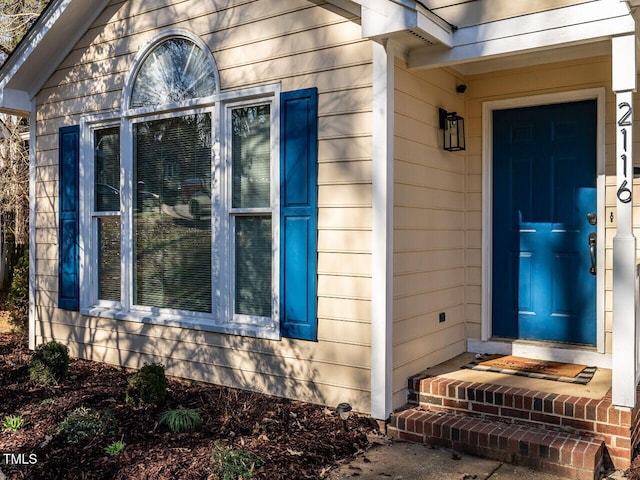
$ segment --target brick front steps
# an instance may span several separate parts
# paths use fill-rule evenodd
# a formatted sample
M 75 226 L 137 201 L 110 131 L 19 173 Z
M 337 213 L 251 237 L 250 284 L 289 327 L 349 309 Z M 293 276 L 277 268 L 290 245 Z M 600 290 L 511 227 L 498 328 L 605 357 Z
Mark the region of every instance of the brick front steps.
M 638 442 L 638 407 L 633 412 L 618 409 L 612 405 L 610 392 L 601 399 L 556 394 L 505 386 L 463 381 L 442 376 L 428 376 L 423 373 L 409 379 L 409 407 L 393 414 L 387 432 L 395 438 L 447 447 L 463 452 L 511 463 L 525 465 L 566 478 L 585 479 L 598 479 L 601 468 L 612 467 L 626 469 L 630 464 L 633 448 Z
M 601 470 L 606 468 L 605 461 L 605 446 L 602 438 L 582 436 L 565 432 L 554 432 L 541 429 L 471 417 L 461 414 L 427 412 L 415 408 L 399 412 L 393 415 L 387 431 L 394 438 L 450 448 L 457 451 L 514 464 L 526 466 L 561 477 L 579 480 L 599 480 Z

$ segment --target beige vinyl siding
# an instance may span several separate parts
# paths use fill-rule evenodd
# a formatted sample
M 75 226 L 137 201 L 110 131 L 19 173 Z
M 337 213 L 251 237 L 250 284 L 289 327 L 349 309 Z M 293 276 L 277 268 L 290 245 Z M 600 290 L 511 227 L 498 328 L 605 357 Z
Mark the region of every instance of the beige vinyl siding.
M 606 87 L 606 218 L 597 220 L 605 223 L 606 238 L 602 245 L 606 250 L 605 344 L 607 353 L 611 353 L 611 320 L 612 302 L 611 298 L 612 258 L 612 239 L 615 232 L 615 223 L 609 220 L 610 213 L 615 211 L 615 134 L 614 129 L 615 99 L 611 92 L 610 81 L 611 72 L 610 59 L 605 56 L 503 71 L 471 76 L 466 79 L 468 89 L 466 93 L 467 163 L 466 191 L 467 219 L 467 270 L 466 307 L 467 337 L 480 340 L 481 332 L 482 218 L 482 104 L 486 101 L 523 97 L 542 94 L 602 87 Z
M 397 407 L 406 402 L 406 383 L 408 377 L 465 351 L 465 212 L 465 171 L 464 152 L 443 152 L 438 126 L 438 106 L 464 115 L 464 97 L 454 91 L 459 78 L 447 69 L 409 71 L 398 60 L 395 67 L 394 204 L 394 251 L 393 386 L 393 406 Z M 439 312 L 445 312 L 446 322 L 439 322 Z
M 330 405 L 347 400 L 359 411 L 370 411 L 371 220 L 371 44 L 361 39 L 360 26 L 324 5 L 305 0 L 216 1 L 179 0 L 152 0 L 144 2 L 112 1 L 37 95 L 36 238 L 36 331 L 38 344 L 53 338 L 68 344 L 76 356 L 136 368 L 149 361 L 165 362 L 169 374 L 255 390 Z M 279 82 L 283 91 L 314 87 L 319 88 L 318 245 L 318 343 L 285 339 L 273 341 L 112 319 L 90 317 L 57 309 L 57 224 L 58 128 L 79 123 L 83 115 L 119 110 L 122 100 L 122 90 L 137 52 L 166 28 L 184 28 L 201 37 L 210 47 L 220 72 L 221 91 Z

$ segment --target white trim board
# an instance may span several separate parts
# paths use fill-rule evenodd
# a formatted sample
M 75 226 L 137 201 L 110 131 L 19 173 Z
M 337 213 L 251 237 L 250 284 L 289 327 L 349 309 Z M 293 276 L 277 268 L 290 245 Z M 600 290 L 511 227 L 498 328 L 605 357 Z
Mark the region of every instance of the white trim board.
M 29 302 L 28 327 L 28 341 L 29 349 L 34 350 L 36 346 L 36 306 L 35 293 L 37 285 L 37 264 L 36 260 L 37 256 L 36 227 L 36 198 L 37 194 L 36 190 L 37 174 L 36 142 L 37 120 L 35 100 L 33 98 L 29 119 L 29 225 Z
M 605 211 L 605 88 L 596 88 L 484 102 L 482 109 L 482 139 L 483 144 L 482 155 L 482 171 L 483 175 L 482 194 L 483 227 L 482 238 L 482 299 L 481 342 L 488 342 L 492 336 L 492 287 L 493 273 L 492 269 L 493 251 L 493 201 L 493 167 L 492 163 L 493 153 L 492 135 L 493 131 L 492 114 L 493 110 L 541 105 L 593 99 L 597 100 L 597 127 L 596 164 L 597 186 L 597 210 L 598 220 L 597 227 L 598 245 L 604 245 L 605 233 L 604 225 Z M 605 275 L 604 268 L 599 268 L 597 276 L 596 321 L 597 325 L 596 352 L 601 355 L 605 353 Z M 605 248 L 598 248 L 597 257 L 597 265 L 605 265 Z M 543 349 L 539 352 L 547 351 L 551 356 L 553 348 Z M 567 350 L 574 353 L 579 350 Z
M 371 417 L 385 421 L 392 412 L 393 366 L 393 206 L 394 110 L 394 46 L 389 44 L 385 47 L 372 41 L 373 55 L 373 139 L 372 177 L 373 191 L 372 206 L 373 214 L 371 330 Z

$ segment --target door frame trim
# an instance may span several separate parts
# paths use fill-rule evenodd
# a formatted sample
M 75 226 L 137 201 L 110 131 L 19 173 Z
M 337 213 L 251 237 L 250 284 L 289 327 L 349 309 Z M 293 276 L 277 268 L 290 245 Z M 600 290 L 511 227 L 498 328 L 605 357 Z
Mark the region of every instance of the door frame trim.
M 598 219 L 597 228 L 598 245 L 604 246 L 605 232 L 604 224 L 605 210 L 605 87 L 586 89 L 482 102 L 482 219 L 482 286 L 481 341 L 486 342 L 492 338 L 493 243 L 493 140 L 493 127 L 492 114 L 494 110 L 563 103 L 585 100 L 597 100 L 596 133 L 596 164 L 597 210 Z M 597 273 L 596 306 L 596 352 L 605 354 L 605 273 L 603 268 L 599 268 Z M 598 248 L 597 257 L 597 265 L 605 266 L 605 248 Z

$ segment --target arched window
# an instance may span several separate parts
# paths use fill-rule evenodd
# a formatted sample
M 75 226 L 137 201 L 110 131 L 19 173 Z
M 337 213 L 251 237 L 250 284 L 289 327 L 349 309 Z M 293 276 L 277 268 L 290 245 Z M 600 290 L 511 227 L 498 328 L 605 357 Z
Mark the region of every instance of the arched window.
M 278 338 L 279 312 L 279 134 L 279 84 L 270 84 L 220 92 L 220 82 L 215 61 L 208 46 L 193 33 L 183 30 L 172 30 L 153 41 L 137 55 L 123 89 L 120 115 L 88 122 L 93 158 L 87 176 L 93 180 L 85 195 L 92 201 L 85 236 L 92 246 L 86 257 L 88 265 L 95 265 L 84 290 L 83 305 L 153 323 L 176 324 L 208 330 Z
M 218 86 L 217 73 L 212 56 L 191 40 L 183 37 L 173 37 L 165 40 L 154 47 L 145 57 L 135 75 L 131 92 L 130 108 L 136 108 L 154 106 L 181 102 L 193 99 L 210 96 L 217 92 Z

